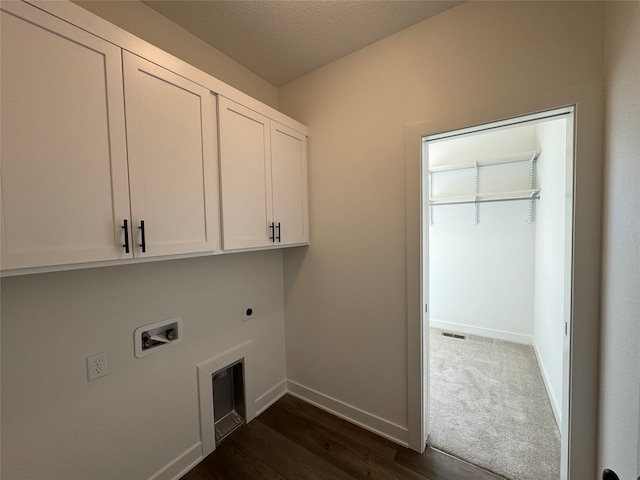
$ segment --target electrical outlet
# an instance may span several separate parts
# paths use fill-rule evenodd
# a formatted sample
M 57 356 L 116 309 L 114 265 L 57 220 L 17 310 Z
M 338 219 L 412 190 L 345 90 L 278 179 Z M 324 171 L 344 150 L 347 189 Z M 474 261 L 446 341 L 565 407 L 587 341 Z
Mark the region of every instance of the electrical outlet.
M 242 320 L 244 321 L 255 318 L 255 309 L 252 304 L 247 304 L 242 307 Z
M 88 381 L 92 381 L 96 379 L 104 376 L 108 374 L 107 363 L 107 352 L 103 352 L 93 355 L 86 357 L 87 369 L 87 375 Z

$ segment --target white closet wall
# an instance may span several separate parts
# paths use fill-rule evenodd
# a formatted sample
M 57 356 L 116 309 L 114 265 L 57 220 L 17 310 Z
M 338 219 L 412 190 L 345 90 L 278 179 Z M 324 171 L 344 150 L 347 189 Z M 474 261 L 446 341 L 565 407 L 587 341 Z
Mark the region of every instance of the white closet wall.
M 478 224 L 474 224 L 474 205 L 432 206 L 432 224 L 429 229 L 430 309 L 431 326 L 462 332 L 530 344 L 533 330 L 535 225 L 528 223 L 528 201 L 478 204 Z M 494 159 L 525 151 L 537 150 L 535 126 L 528 125 L 448 140 L 427 143 L 430 166 L 452 164 Z M 528 189 L 528 162 L 515 164 L 485 167 L 479 172 L 479 192 Z M 432 174 L 432 193 L 433 197 L 473 193 L 473 169 Z
M 565 303 L 569 301 L 565 296 L 564 276 L 565 260 L 565 205 L 567 197 L 566 144 L 567 129 L 565 118 L 540 123 L 536 126 L 541 153 L 539 158 L 537 174 L 539 183 L 545 190 L 537 205 L 537 218 L 535 224 L 535 286 L 534 309 L 534 332 L 533 343 L 557 422 L 561 419 L 562 377 L 562 364 Z

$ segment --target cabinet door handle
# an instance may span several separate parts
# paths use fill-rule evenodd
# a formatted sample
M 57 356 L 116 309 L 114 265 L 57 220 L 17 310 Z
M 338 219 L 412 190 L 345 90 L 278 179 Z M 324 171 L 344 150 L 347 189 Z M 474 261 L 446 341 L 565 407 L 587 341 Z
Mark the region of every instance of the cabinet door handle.
M 277 234 L 276 239 L 280 244 L 281 240 L 281 225 L 279 221 L 277 224 Z
M 270 227 L 269 225 L 270 231 L 270 235 L 269 240 L 273 242 L 275 242 L 275 241 L 274 222 L 271 222 Z
M 147 252 L 146 251 L 145 229 L 145 227 L 144 220 L 142 220 L 141 219 L 139 228 L 141 232 L 141 242 L 140 246 L 143 253 Z
M 122 245 L 125 249 L 125 253 L 129 253 L 130 252 L 129 245 L 129 237 L 128 224 L 128 220 L 124 218 L 122 228 L 124 231 L 124 242 L 126 242 Z

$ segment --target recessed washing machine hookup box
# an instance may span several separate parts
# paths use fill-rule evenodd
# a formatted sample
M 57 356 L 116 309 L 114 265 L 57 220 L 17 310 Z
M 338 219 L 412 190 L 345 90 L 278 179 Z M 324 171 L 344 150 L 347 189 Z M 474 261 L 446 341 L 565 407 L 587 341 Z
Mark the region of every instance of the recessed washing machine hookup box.
M 134 348 L 135 356 L 139 358 L 143 357 L 151 353 L 157 352 L 178 344 L 182 341 L 183 337 L 182 318 L 177 317 L 171 319 L 165 320 L 142 326 L 136 329 L 134 333 Z

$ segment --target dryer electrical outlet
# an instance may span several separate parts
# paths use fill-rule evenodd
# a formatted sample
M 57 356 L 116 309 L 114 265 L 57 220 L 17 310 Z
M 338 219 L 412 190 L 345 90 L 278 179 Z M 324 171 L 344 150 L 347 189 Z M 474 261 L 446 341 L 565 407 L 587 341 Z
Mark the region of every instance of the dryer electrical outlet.
M 255 317 L 256 311 L 253 305 L 251 304 L 244 304 L 242 308 L 242 320 L 244 321 L 252 319 L 256 318 Z

